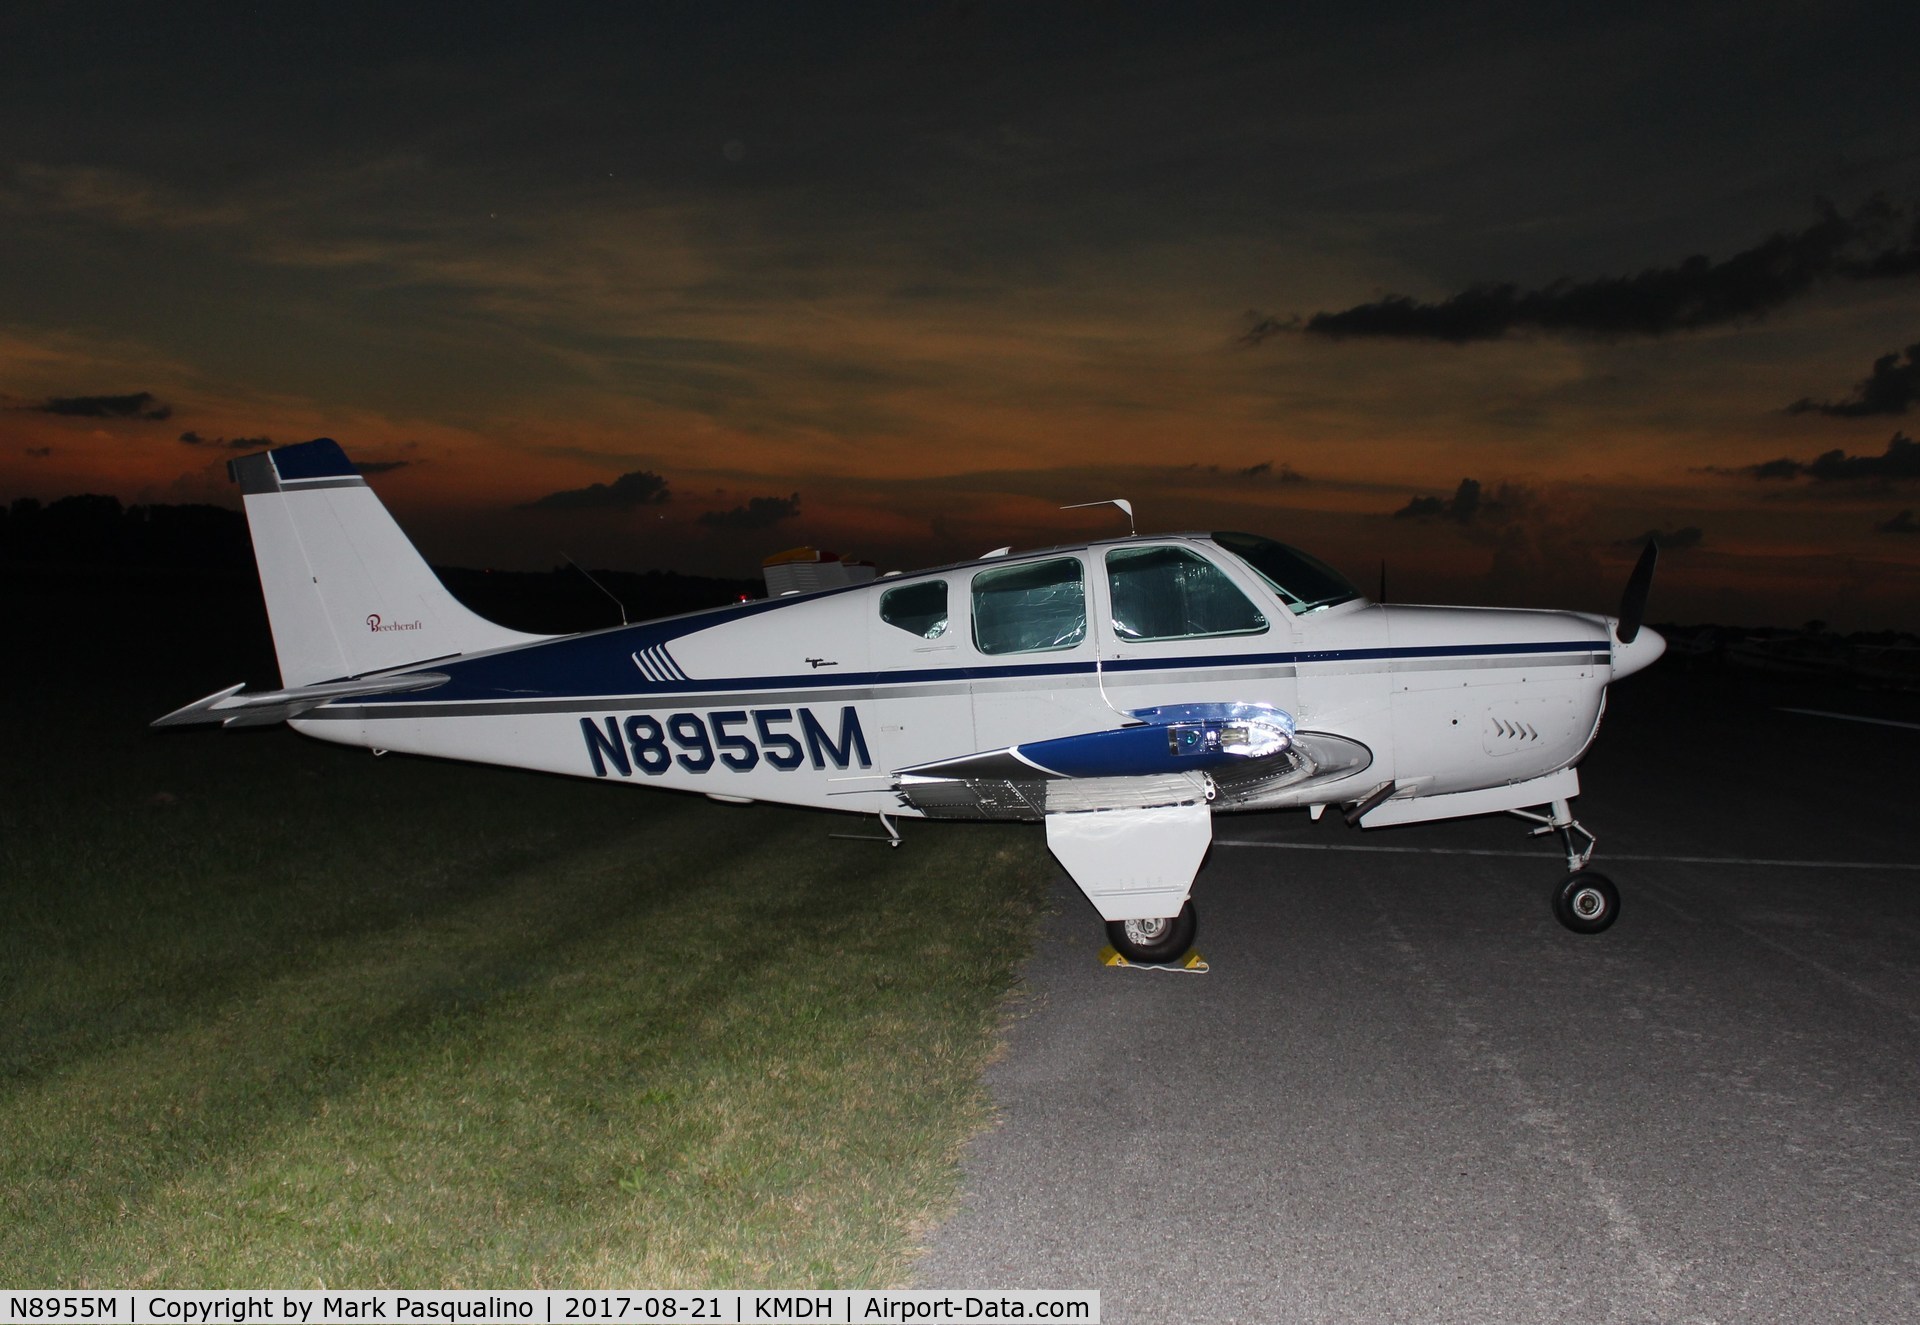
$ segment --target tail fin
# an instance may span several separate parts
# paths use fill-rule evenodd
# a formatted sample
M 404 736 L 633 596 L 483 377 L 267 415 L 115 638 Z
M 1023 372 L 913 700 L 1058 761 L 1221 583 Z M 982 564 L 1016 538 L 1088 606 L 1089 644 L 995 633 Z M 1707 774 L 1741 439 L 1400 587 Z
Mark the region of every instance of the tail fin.
M 321 439 L 236 459 L 229 464 L 229 475 L 240 485 L 284 685 L 288 688 L 351 677 L 447 656 L 533 642 L 545 637 L 520 633 L 488 622 L 462 606 L 444 587 L 334 440 Z

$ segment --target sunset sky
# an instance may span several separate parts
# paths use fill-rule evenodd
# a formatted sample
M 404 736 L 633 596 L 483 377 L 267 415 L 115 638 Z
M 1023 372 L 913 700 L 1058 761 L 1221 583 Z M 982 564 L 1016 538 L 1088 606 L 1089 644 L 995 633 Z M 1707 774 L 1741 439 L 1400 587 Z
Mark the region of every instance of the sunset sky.
M 1144 529 L 1247 528 L 1312 549 L 1372 590 L 1384 559 L 1392 598 L 1610 609 L 1648 532 L 1666 542 L 1653 618 L 1920 629 L 1920 8 L 1908 3 L 1508 5 L 499 5 L 74 5 L 15 0 L 0 15 L 0 501 L 106 491 L 127 502 L 238 501 L 223 472 L 231 455 L 326 435 L 341 441 L 433 561 L 478 566 L 592 565 L 751 574 L 766 553 L 809 542 L 902 568 L 1125 529 L 1112 508 L 1060 512 L 1062 503 L 1129 497 Z

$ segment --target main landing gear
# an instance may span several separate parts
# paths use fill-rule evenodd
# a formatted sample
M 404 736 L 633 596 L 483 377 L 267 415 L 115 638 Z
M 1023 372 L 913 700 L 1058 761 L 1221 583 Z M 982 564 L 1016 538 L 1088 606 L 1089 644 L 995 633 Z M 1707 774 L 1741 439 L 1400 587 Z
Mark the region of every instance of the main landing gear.
M 1568 929 L 1579 934 L 1597 934 L 1609 928 L 1618 918 L 1620 906 L 1619 892 L 1608 877 L 1586 868 L 1596 846 L 1596 838 L 1573 818 L 1567 800 L 1552 801 L 1547 815 L 1520 809 L 1510 813 L 1541 825 L 1532 831 L 1532 837 L 1558 832 L 1564 843 L 1569 873 L 1556 888 L 1552 901 L 1554 916 Z
M 1113 948 L 1129 962 L 1140 964 L 1160 964 L 1176 962 L 1192 948 L 1197 931 L 1197 915 L 1190 899 L 1185 903 L 1177 916 L 1107 922 L 1108 937 Z

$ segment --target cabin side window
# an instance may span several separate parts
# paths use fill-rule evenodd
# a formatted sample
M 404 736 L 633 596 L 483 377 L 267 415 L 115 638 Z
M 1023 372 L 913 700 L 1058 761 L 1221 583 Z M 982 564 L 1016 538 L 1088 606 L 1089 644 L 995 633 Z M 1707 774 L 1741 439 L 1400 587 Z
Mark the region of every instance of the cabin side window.
M 1064 558 L 979 572 L 972 581 L 974 643 L 981 653 L 992 655 L 1067 649 L 1083 641 L 1086 631 L 1085 592 L 1082 565 L 1078 558 Z
M 1150 641 L 1257 633 L 1267 630 L 1269 621 L 1218 567 L 1192 551 L 1175 546 L 1115 549 L 1105 556 L 1112 603 L 1113 630 L 1122 641 Z
M 885 591 L 880 597 L 880 617 L 886 624 L 921 638 L 931 640 L 944 636 L 949 624 L 948 601 L 948 586 L 944 580 L 903 586 Z

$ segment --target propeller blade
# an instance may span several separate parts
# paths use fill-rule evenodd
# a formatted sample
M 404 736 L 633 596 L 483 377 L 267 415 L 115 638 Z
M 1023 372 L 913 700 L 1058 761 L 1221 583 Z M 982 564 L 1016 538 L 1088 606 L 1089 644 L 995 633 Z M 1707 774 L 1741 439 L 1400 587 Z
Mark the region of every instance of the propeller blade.
M 1615 634 L 1620 643 L 1629 644 L 1636 638 L 1641 628 L 1659 550 L 1657 542 L 1650 537 L 1630 576 L 1622 600 Z

